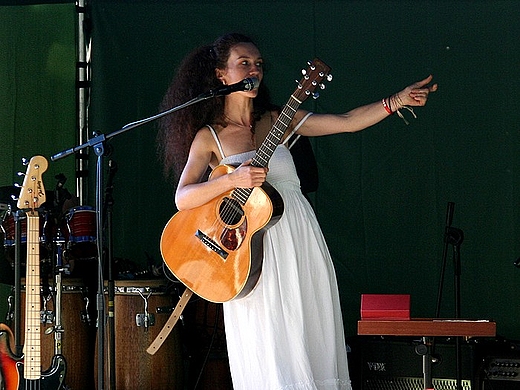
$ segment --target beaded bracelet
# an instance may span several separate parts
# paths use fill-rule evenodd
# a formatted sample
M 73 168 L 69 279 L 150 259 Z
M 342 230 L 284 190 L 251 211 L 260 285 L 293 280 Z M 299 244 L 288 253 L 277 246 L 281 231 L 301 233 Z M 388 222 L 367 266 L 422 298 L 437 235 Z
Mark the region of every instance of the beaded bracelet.
M 386 98 L 383 98 L 382 101 L 381 101 L 384 108 L 389 115 L 393 114 L 393 113 L 391 109 L 387 103 L 386 100 Z

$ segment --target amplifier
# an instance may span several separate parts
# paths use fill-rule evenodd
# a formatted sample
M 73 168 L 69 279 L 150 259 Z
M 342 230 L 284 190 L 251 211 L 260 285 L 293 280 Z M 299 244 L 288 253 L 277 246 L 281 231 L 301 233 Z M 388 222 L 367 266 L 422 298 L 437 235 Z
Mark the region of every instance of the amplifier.
M 489 357 L 485 359 L 484 368 L 482 374 L 482 390 L 520 390 L 520 358 L 510 357 Z
M 404 378 L 366 379 L 363 383 L 362 390 L 424 390 L 424 385 L 423 378 L 403 377 Z M 434 389 L 445 390 L 457 390 L 457 383 L 456 379 L 433 379 L 432 382 Z M 470 380 L 461 380 L 461 386 L 462 390 L 470 390 L 472 389 Z M 497 389 L 491 388 L 488 390 L 499 390 Z M 501 387 L 500 390 L 504 390 Z
M 421 339 L 401 338 L 371 338 L 359 337 L 354 342 L 349 341 L 351 352 L 349 358 L 349 365 L 353 387 L 363 390 L 423 390 L 423 357 L 416 352 L 416 347 L 421 344 Z M 432 381 L 435 389 L 450 390 L 457 390 L 456 345 L 453 340 L 436 340 L 432 353 Z M 479 362 L 475 360 L 475 345 L 461 342 L 461 380 L 462 390 L 474 390 L 478 387 L 473 385 L 478 369 Z

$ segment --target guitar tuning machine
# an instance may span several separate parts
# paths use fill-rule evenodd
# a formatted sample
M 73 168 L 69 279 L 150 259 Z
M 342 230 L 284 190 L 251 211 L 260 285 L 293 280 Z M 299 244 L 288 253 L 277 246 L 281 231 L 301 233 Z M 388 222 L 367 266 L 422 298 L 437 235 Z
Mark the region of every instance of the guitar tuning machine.
M 312 61 L 307 61 L 307 63 L 309 67 L 313 72 L 316 68 Z
M 29 164 L 29 160 L 26 158 L 24 157 L 21 159 L 22 163 L 23 166 L 27 166 Z

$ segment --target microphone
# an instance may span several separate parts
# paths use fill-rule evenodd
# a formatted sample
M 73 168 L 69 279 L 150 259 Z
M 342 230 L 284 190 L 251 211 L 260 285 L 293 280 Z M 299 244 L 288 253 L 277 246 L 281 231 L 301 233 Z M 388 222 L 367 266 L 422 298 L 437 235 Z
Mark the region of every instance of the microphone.
M 229 85 L 223 85 L 216 88 L 210 90 L 200 95 L 199 98 L 207 99 L 214 97 L 227 95 L 234 92 L 241 91 L 250 91 L 258 88 L 260 83 L 256 77 L 250 77 L 252 78 L 247 78 L 237 83 Z

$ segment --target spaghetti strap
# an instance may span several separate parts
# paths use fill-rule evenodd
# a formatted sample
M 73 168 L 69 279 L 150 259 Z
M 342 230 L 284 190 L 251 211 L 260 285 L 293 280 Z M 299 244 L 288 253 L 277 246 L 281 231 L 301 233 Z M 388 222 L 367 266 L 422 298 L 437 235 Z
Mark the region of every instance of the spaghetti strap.
M 222 160 L 226 157 L 223 151 L 223 149 L 217 134 L 213 127 L 210 125 L 206 125 L 209 129 L 214 138 L 218 148 L 221 155 L 221 160 Z
M 313 113 L 314 112 L 308 112 L 302 119 L 295 127 L 292 131 L 285 139 L 281 144 L 286 146 L 290 149 L 296 142 L 299 139 L 300 135 L 297 135 L 292 142 L 288 146 L 290 140 L 297 131 L 303 124 Z

